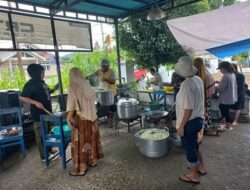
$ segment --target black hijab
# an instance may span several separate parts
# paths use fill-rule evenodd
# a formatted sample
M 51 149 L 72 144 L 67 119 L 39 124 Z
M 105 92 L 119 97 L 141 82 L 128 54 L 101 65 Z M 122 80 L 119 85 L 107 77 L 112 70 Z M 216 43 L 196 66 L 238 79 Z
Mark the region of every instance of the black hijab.
M 41 73 L 44 71 L 44 67 L 43 67 L 39 64 L 30 64 L 27 69 L 27 71 L 30 76 L 33 80 L 37 80 L 42 81 L 41 77 Z

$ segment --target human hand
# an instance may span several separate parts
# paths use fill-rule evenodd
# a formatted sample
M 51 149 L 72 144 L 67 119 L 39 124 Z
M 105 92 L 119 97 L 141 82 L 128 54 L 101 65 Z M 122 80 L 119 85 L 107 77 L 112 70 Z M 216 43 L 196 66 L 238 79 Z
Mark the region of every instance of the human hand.
M 55 91 L 59 89 L 59 83 L 55 85 L 53 89 L 53 91 Z
M 44 109 L 44 108 L 43 104 L 37 101 L 36 100 L 35 105 L 36 107 L 40 109 Z
M 103 81 L 107 81 L 107 79 L 103 77 L 103 78 L 100 79 Z
M 177 130 L 177 134 L 181 137 L 184 136 L 184 128 L 183 127 L 179 127 Z
M 75 122 L 73 118 L 69 118 L 71 119 L 67 119 L 67 124 L 70 128 L 74 128 L 75 124 Z
M 201 142 L 203 140 L 203 136 L 204 136 L 203 130 L 199 131 L 197 134 L 198 142 Z

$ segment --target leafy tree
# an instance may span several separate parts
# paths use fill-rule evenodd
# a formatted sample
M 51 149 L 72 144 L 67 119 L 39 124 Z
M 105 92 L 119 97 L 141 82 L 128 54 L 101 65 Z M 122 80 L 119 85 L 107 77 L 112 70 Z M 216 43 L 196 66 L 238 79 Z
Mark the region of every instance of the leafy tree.
M 175 18 L 180 17 L 187 16 L 203 12 L 210 10 L 210 8 L 207 0 L 205 0 L 200 2 L 182 7 L 169 11 L 167 11 L 165 19 L 163 20 L 152 22 L 146 20 L 146 13 L 142 13 L 129 17 L 127 21 L 123 22 L 119 27 L 120 36 L 121 48 L 127 52 L 127 57 L 134 57 L 134 63 L 140 66 L 145 68 L 154 67 L 158 68 L 159 64 L 165 65 L 169 63 L 175 63 L 181 55 L 185 55 L 185 53 L 173 36 L 169 30 L 166 25 L 166 20 Z
M 99 49 L 94 49 L 94 51 L 90 53 L 73 53 L 70 62 L 66 63 L 63 68 L 61 73 L 62 75 L 63 88 L 66 93 L 68 91 L 67 90 L 69 82 L 69 72 L 71 68 L 76 67 L 80 68 L 85 77 L 86 76 L 94 73 L 97 69 L 102 68 L 100 64 L 102 59 L 108 59 L 110 63 L 110 68 L 112 68 L 116 74 L 117 78 L 118 76 L 117 61 L 116 49 L 111 49 L 105 46 L 103 50 Z
M 166 12 L 166 17 L 159 21 L 152 22 L 146 20 L 146 15 L 149 11 L 131 16 L 124 22 L 120 24 L 119 28 L 120 36 L 121 48 L 126 51 L 125 58 L 129 58 L 129 60 L 141 67 L 148 68 L 153 66 L 157 68 L 160 64 L 164 65 L 174 63 L 177 61 L 180 56 L 185 55 L 185 53 L 181 47 L 175 39 L 170 31 L 166 25 L 166 20 L 175 19 L 173 18 L 183 17 L 205 12 L 210 10 L 219 8 L 221 5 L 226 6 L 235 3 L 235 0 L 205 0 L 195 3 L 171 10 Z M 185 3 L 185 0 L 175 2 L 178 4 Z M 168 8 L 170 4 L 166 4 L 162 7 Z
M 209 0 L 209 3 L 212 10 L 215 9 L 217 9 L 221 7 L 222 6 L 226 6 L 234 4 L 236 1 L 237 0 Z

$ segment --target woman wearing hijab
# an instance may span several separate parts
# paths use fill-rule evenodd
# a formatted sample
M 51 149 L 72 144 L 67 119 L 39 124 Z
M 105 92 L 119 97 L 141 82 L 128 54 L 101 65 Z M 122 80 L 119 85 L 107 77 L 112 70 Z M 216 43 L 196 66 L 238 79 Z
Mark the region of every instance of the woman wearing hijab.
M 212 76 L 208 70 L 206 68 L 204 64 L 204 62 L 202 58 L 199 57 L 194 60 L 194 65 L 197 69 L 198 70 L 197 75 L 198 76 L 202 79 L 204 87 L 204 95 L 205 105 L 204 103 L 205 111 L 205 119 L 204 130 L 204 134 L 210 136 L 219 136 L 220 134 L 215 131 L 212 130 L 212 124 L 211 105 L 211 100 L 213 93 L 214 95 L 215 82 Z
M 176 98 L 176 103 L 177 131 L 178 134 L 181 138 L 182 143 L 185 150 L 188 163 L 190 170 L 189 174 L 185 174 L 179 177 L 179 179 L 185 182 L 191 183 L 198 184 L 200 183 L 198 173 L 203 175 L 207 174 L 206 173 L 203 162 L 202 155 L 199 149 L 198 136 L 203 127 L 204 119 L 203 120 L 204 110 L 204 87 L 203 82 L 200 77 L 196 76 L 197 70 L 193 65 L 193 62 L 191 58 L 187 56 L 182 56 L 178 61 L 175 66 L 175 72 L 186 79 L 181 83 L 181 86 Z
M 93 167 L 97 165 L 97 160 L 104 157 L 103 151 L 100 140 L 100 135 L 98 126 L 97 121 L 97 117 L 95 103 L 95 94 L 88 82 L 84 77 L 81 72 L 80 68 L 72 68 L 69 73 L 70 79 L 68 95 L 67 104 L 67 121 L 68 125 L 72 128 L 72 135 L 71 142 L 72 140 L 71 150 L 73 165 L 73 170 L 69 172 L 71 176 L 81 176 L 85 175 L 89 166 Z
M 24 86 L 23 90 L 20 96 L 21 101 L 31 105 L 30 110 L 31 116 L 34 122 L 34 130 L 37 146 L 40 154 L 40 158 L 45 161 L 45 157 L 43 145 L 41 132 L 40 125 L 40 115 L 47 114 L 44 110 L 45 109 L 49 111 L 50 112 L 52 112 L 51 100 L 50 96 L 54 91 L 58 89 L 58 85 L 56 85 L 53 89 L 49 89 L 48 85 L 46 84 L 44 80 L 45 72 L 44 68 L 40 65 L 38 64 L 30 64 L 27 69 L 27 71 L 31 78 Z M 55 150 L 51 149 L 50 153 L 54 153 Z

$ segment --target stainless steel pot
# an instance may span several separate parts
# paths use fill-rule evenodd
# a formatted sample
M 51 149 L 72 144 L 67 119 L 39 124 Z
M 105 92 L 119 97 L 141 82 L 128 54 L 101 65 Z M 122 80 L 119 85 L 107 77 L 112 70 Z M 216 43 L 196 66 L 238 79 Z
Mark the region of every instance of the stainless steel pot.
M 139 103 L 136 99 L 130 98 L 122 98 L 124 99 L 120 99 L 117 104 L 117 108 L 118 116 L 120 119 L 130 119 L 137 118 L 138 114 L 138 107 Z
M 101 106 L 109 106 L 114 104 L 114 95 L 112 91 L 108 90 L 100 89 L 96 89 L 95 92 L 96 100 L 99 104 L 100 103 Z
M 145 129 L 141 130 L 135 134 L 136 139 L 139 145 L 140 150 L 141 154 L 147 157 L 152 158 L 158 158 L 162 157 L 167 154 L 168 150 L 168 143 L 169 135 L 168 128 L 165 128 L 165 130 L 161 129 L 154 128 L 152 129 Z M 154 134 L 154 135 L 158 133 L 162 135 L 159 135 L 159 138 L 155 138 L 155 136 L 151 139 L 152 138 L 146 138 L 142 135 L 146 133 L 150 133 Z

